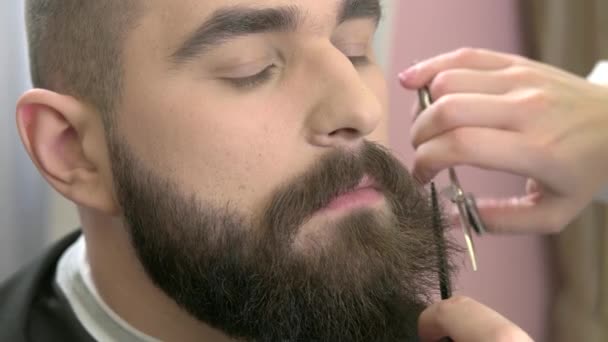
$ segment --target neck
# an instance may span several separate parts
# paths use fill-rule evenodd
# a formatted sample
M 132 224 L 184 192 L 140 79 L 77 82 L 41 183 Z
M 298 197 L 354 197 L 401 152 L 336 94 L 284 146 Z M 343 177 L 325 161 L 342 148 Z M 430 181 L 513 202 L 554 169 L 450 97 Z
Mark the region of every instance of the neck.
M 126 228 L 120 219 L 108 217 L 80 209 L 86 245 L 87 257 L 90 265 L 94 283 L 103 301 L 119 316 L 133 327 L 143 333 L 163 341 L 210 341 L 227 342 L 232 340 L 220 332 L 200 322 L 183 310 L 161 290 L 155 286 L 147 276 L 138 260 L 129 238 Z

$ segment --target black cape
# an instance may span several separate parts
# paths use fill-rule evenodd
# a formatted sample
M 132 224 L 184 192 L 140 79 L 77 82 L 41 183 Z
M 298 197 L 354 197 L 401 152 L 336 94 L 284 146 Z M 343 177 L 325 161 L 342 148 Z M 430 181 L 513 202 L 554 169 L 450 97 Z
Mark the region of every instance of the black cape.
M 54 245 L 43 255 L 0 286 L 0 342 L 20 342 L 75 341 L 90 342 L 95 341 L 79 322 L 63 294 L 55 282 L 55 271 L 59 260 L 64 251 L 80 237 L 81 232 L 77 231 L 69 235 Z

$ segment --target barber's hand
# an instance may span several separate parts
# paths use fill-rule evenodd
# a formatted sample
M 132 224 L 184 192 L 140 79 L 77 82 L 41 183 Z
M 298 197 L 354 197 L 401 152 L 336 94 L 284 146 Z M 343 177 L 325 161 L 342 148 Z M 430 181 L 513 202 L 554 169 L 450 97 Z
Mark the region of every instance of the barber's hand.
M 485 342 L 489 341 L 500 342 L 504 341 L 515 342 L 528 342 L 533 341 L 524 331 L 494 311 L 471 299 L 464 297 L 454 297 L 447 300 L 434 304 L 424 311 L 419 320 L 419 335 L 422 342 L 435 342 L 449 336 L 454 342 Z
M 403 86 L 413 90 L 429 85 L 435 103 L 417 118 L 411 129 L 413 144 L 416 149 L 413 173 L 420 180 L 427 182 L 440 171 L 452 166 L 464 164 L 518 174 L 529 178 L 525 195 L 520 198 L 483 200 L 479 204 L 482 217 L 489 229 L 496 232 L 557 232 L 569 223 L 592 199 L 599 189 L 608 183 L 608 88 L 592 84 L 583 79 L 558 69 L 517 56 L 476 49 L 462 49 L 417 64 L 399 76 Z

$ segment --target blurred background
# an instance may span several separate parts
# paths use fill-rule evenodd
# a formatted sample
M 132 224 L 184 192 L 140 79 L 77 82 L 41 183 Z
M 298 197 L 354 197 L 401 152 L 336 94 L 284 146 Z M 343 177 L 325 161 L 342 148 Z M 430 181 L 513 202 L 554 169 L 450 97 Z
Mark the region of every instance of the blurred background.
M 563 68 L 585 76 L 598 59 L 608 59 L 608 0 L 477 0 L 455 1 L 429 0 L 384 0 L 386 15 L 378 34 L 377 49 L 391 88 L 391 145 L 409 166 L 413 152 L 409 144 L 410 109 L 415 95 L 399 88 L 396 75 L 415 61 L 465 46 L 486 48 L 525 55 Z M 512 236 L 484 237 L 476 240 L 480 271 L 472 272 L 464 254 L 457 263 L 462 266 L 455 286 L 458 293 L 469 295 L 492 307 L 522 327 L 537 341 L 608 341 L 608 207 L 595 203 L 561 235 L 549 237 Z M 19 141 L 14 122 L 14 106 L 20 94 L 30 87 L 24 29 L 22 1 L 2 1 L 0 5 L 0 77 L 5 85 L 0 94 L 0 281 L 31 260 L 54 240 L 79 226 L 76 209 L 52 191 L 35 170 Z M 479 194 L 508 196 L 523 193 L 524 181 L 516 177 L 462 167 L 459 171 L 464 188 Z M 459 240 L 458 230 L 453 232 Z

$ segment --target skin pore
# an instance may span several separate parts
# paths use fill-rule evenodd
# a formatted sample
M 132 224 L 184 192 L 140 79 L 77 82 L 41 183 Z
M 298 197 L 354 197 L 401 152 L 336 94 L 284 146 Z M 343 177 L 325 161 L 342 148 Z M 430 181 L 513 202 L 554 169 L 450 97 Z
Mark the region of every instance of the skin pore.
M 281 300 L 299 302 L 314 290 L 328 294 L 327 300 L 296 308 L 330 312 L 331 304 L 380 303 L 400 304 L 347 306 L 360 309 L 361 316 L 322 316 L 330 322 L 345 322 L 344 338 L 364 336 L 354 322 L 364 318 L 372 332 L 385 330 L 387 338 L 404 333 L 395 327 L 415 324 L 414 316 L 424 304 L 437 260 L 425 250 L 432 236 L 424 223 L 432 221 L 425 200 L 403 167 L 371 142 L 386 144 L 387 92 L 384 77 L 372 54 L 372 42 L 379 14 L 376 0 L 315 1 L 299 0 L 247 0 L 171 1 L 147 0 L 144 12 L 124 43 L 123 86 L 120 105 L 107 125 L 95 109 L 73 97 L 41 90 L 31 91 L 20 100 L 18 122 L 25 146 L 46 179 L 60 192 L 78 205 L 94 281 L 104 301 L 122 318 L 140 331 L 165 341 L 229 341 L 236 337 L 274 338 L 295 332 L 289 325 L 260 336 L 262 327 L 232 326 L 228 315 L 217 314 L 212 325 L 195 298 L 209 269 L 220 273 L 231 260 L 234 277 L 219 273 L 228 282 L 250 284 L 242 276 L 276 279 L 285 274 L 286 284 L 321 283 L 295 291 L 284 285 L 275 304 L 267 310 L 269 318 L 281 314 Z M 336 210 L 318 213 L 337 193 L 354 188 L 364 176 L 372 176 L 383 199 L 360 210 Z M 306 324 L 302 332 L 292 338 L 334 336 L 342 331 L 294 315 L 293 322 Z M 293 208 L 309 208 L 291 227 L 275 217 L 289 217 L 289 208 L 280 199 L 300 198 L 302 202 Z M 322 195 L 285 195 L 300 184 Z M 164 277 L 195 285 L 192 292 L 183 292 Z M 293 230 L 286 240 L 280 237 L 289 226 Z M 407 319 L 411 322 L 389 322 L 383 318 Z M 266 265 L 257 255 L 272 255 Z M 336 182 L 318 182 L 335 174 Z M 378 165 L 388 166 L 391 171 L 383 173 Z M 341 265 L 345 272 L 329 273 Z M 219 242 L 238 248 L 232 252 Z M 267 267 L 251 265 L 252 259 Z M 347 228 L 359 234 L 347 235 Z

